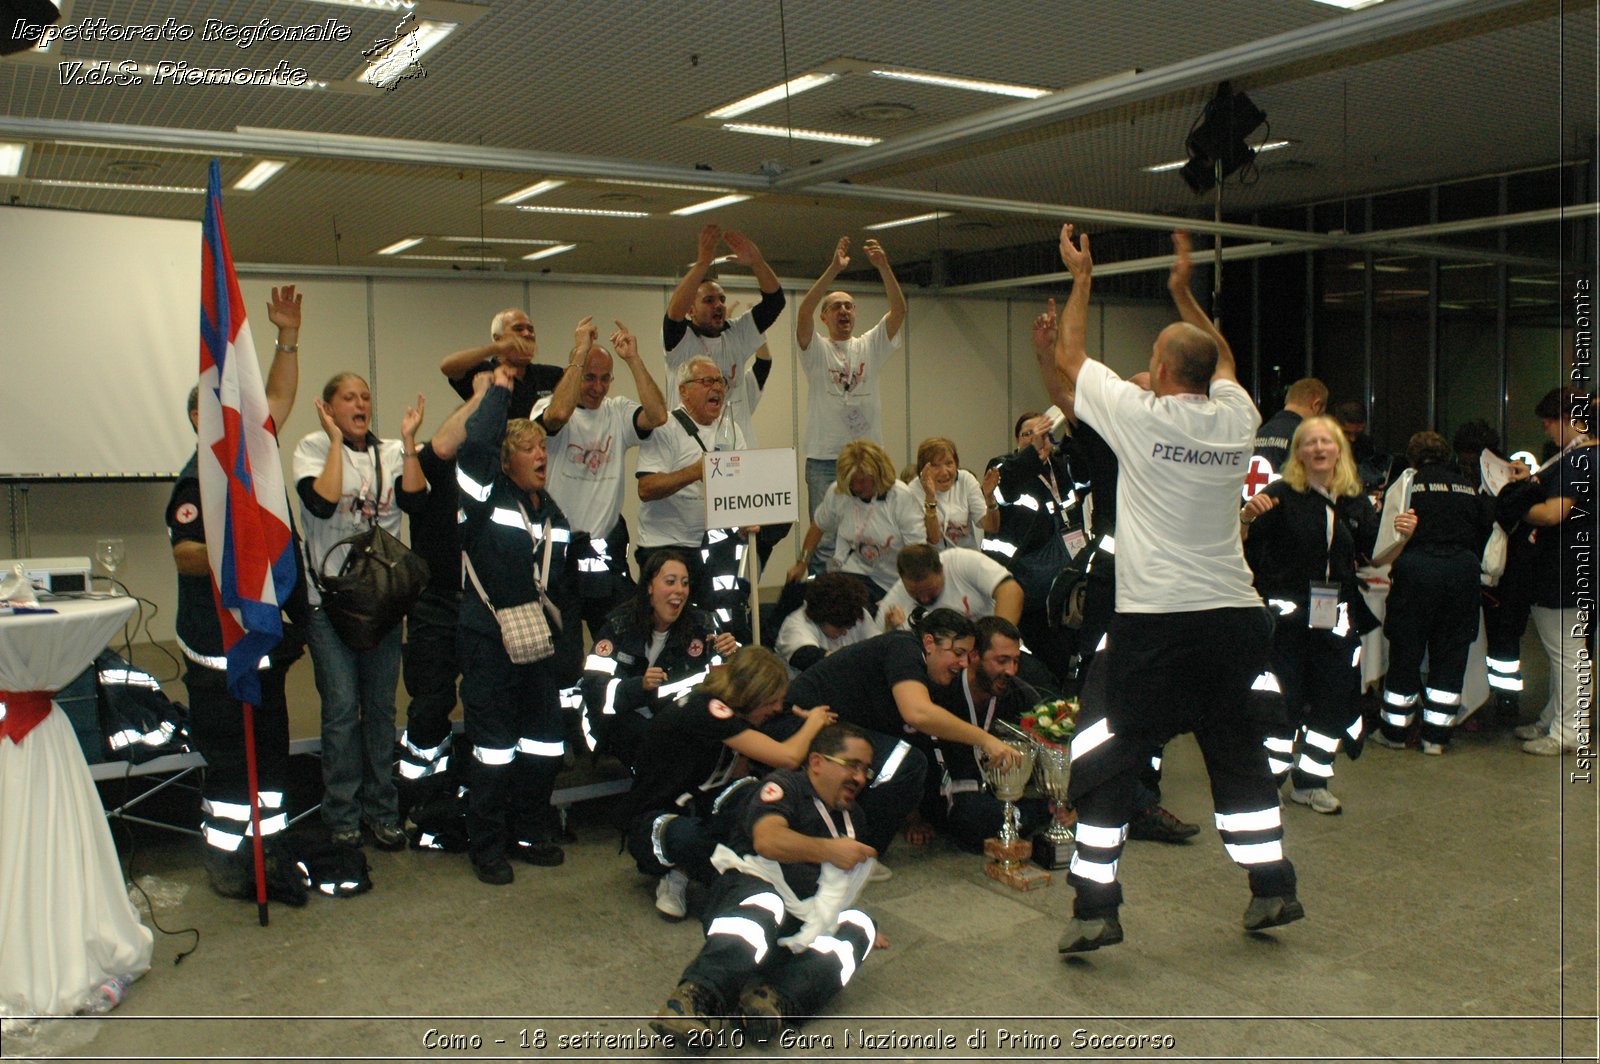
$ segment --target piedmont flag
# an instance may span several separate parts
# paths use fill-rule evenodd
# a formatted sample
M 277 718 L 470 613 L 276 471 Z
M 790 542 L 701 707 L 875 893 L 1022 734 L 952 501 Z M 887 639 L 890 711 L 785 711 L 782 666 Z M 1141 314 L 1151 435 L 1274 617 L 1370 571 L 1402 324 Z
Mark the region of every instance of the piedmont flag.
M 220 164 L 212 160 L 202 238 L 202 258 L 199 387 L 199 476 L 213 584 L 227 661 L 228 688 L 235 698 L 252 706 L 260 702 L 259 663 L 282 639 L 280 605 L 295 587 L 297 568 L 276 436 L 268 412 L 265 391 L 223 225 L 220 197 Z

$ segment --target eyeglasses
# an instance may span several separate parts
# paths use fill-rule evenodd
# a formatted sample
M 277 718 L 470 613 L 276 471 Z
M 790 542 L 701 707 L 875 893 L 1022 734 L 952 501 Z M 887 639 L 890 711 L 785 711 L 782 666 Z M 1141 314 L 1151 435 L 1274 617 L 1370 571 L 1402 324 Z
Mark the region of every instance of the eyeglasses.
M 875 778 L 876 774 L 869 764 L 856 760 L 845 759 L 834 755 L 819 753 L 820 757 L 845 769 L 852 774 L 858 773 L 862 775 L 866 781 L 870 782 Z
M 725 384 L 724 378 L 719 376 L 690 377 L 685 383 L 690 383 L 709 388 L 721 384 Z

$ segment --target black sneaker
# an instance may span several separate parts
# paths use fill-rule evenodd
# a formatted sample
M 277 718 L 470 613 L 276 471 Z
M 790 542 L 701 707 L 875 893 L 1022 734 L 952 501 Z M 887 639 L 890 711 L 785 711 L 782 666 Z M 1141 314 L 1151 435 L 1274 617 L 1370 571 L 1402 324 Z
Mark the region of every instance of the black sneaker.
M 512 853 L 516 858 L 532 865 L 544 867 L 555 867 L 564 863 L 564 853 L 560 846 L 548 841 L 533 841 L 531 842 L 518 842 L 514 847 Z
M 1136 814 L 1129 825 L 1129 837 L 1137 840 L 1180 843 L 1196 835 L 1200 830 L 1198 825 L 1182 821 L 1159 804 Z
M 366 821 L 366 828 L 372 836 L 375 847 L 382 851 L 393 852 L 405 849 L 408 842 L 405 832 L 397 825 L 386 824 L 370 819 Z
M 503 857 L 497 857 L 485 862 L 472 861 L 473 870 L 479 880 L 484 883 L 497 886 L 508 885 L 514 881 L 514 871 L 509 862 Z
M 681 982 L 660 1009 L 650 1025 L 656 1033 L 665 1037 L 669 1044 L 687 1055 L 702 1056 L 709 1052 L 712 1031 L 721 1029 L 724 1023 L 716 1016 L 717 1010 L 715 996 L 708 990 L 690 982 Z
M 284 844 L 267 841 L 264 850 L 266 886 L 269 900 L 295 907 L 302 907 L 307 903 L 308 889 L 303 870 L 294 853 Z
M 1253 896 L 1243 917 L 1243 926 L 1248 931 L 1259 931 L 1287 924 L 1305 918 L 1305 910 L 1293 894 L 1284 896 Z
M 759 1044 L 766 1044 L 780 1035 L 786 1017 L 793 1014 L 793 1010 L 782 996 L 770 986 L 760 985 L 745 991 L 739 1000 L 744 1030 L 750 1038 Z
M 1082 919 L 1075 917 L 1070 921 L 1058 945 L 1058 952 L 1064 954 L 1092 951 L 1122 942 L 1124 937 L 1119 921 L 1112 916 L 1095 919 Z

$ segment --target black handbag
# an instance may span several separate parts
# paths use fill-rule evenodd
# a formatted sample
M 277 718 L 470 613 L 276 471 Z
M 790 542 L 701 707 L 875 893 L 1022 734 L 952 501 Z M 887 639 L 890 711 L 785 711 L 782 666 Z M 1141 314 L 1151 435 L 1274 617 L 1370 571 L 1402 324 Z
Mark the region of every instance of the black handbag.
M 426 562 L 377 524 L 375 513 L 368 527 L 332 545 L 311 573 L 321 595 L 323 611 L 343 642 L 355 651 L 374 649 L 405 616 L 423 593 L 430 575 Z M 325 568 L 328 557 L 342 546 L 350 549 L 337 575 L 326 575 Z M 382 475 L 378 455 L 374 450 L 374 481 L 381 493 Z

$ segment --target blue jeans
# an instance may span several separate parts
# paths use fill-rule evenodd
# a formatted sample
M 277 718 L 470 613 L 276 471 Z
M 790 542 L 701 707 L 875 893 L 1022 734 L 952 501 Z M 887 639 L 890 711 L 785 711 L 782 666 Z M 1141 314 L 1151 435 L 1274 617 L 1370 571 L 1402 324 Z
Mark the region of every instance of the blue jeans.
M 399 826 L 398 799 L 394 779 L 396 706 L 395 697 L 401 662 L 401 630 L 398 625 L 376 648 L 362 652 L 350 649 L 340 638 L 320 606 L 313 609 L 307 637 L 321 704 L 321 755 L 324 786 L 322 817 L 332 832 L 358 831 L 362 815 L 377 823 Z
M 805 475 L 808 498 L 808 514 L 814 523 L 816 511 L 827 493 L 835 486 L 837 475 L 837 459 L 819 459 L 807 457 L 805 465 Z M 808 572 L 812 577 L 824 573 L 835 550 L 835 536 L 825 532 L 821 541 L 808 566 Z

